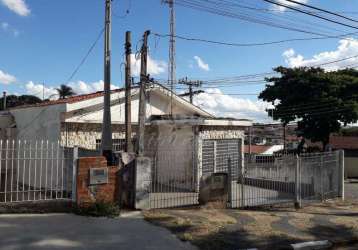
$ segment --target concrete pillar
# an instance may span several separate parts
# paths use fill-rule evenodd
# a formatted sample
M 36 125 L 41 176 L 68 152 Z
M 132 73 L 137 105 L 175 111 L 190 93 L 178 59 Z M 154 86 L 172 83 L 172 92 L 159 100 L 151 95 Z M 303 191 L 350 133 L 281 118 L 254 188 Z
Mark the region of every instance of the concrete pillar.
M 300 163 L 300 159 L 298 155 L 296 155 L 296 163 L 295 180 L 295 208 L 297 208 L 297 209 L 302 207 L 301 200 L 301 178 Z
M 149 197 L 151 185 L 152 173 L 152 166 L 151 159 L 148 157 L 137 157 L 136 159 L 135 182 L 135 208 L 138 209 L 144 210 L 146 209 L 150 209 L 150 197 Z
M 345 199 L 344 190 L 344 173 L 345 169 L 344 160 L 344 150 L 340 150 L 338 154 L 339 154 L 338 160 L 339 164 L 339 169 L 338 167 L 339 172 L 338 179 L 339 177 L 338 184 L 338 196 L 343 200 Z

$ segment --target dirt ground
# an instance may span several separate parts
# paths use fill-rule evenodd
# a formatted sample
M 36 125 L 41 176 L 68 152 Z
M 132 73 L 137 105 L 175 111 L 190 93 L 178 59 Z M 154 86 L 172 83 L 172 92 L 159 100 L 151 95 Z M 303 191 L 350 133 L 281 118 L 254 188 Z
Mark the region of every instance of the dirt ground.
M 287 247 L 293 243 L 315 240 L 330 240 L 336 245 L 336 249 L 353 249 L 346 246 L 358 243 L 358 199 L 354 196 L 358 195 L 358 182 L 346 188 L 346 195 L 349 197 L 343 202 L 338 200 L 330 201 L 323 203 L 307 204 L 301 209 L 297 210 L 289 205 L 277 207 L 263 208 L 256 210 L 213 209 L 203 208 L 179 209 L 172 209 L 149 211 L 144 214 L 146 220 L 169 229 L 183 241 L 188 241 L 195 245 L 200 249 L 204 249 L 208 250 L 256 248 L 263 249 L 291 249 Z

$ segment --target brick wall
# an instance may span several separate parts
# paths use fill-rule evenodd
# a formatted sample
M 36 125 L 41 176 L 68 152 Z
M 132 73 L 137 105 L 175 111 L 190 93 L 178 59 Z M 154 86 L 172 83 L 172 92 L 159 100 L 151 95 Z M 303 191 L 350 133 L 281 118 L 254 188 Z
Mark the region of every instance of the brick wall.
M 119 185 L 118 181 L 118 175 L 119 167 L 107 167 L 107 160 L 103 157 L 87 157 L 85 158 L 81 158 L 78 160 L 77 179 L 77 188 L 76 192 L 77 196 L 77 205 L 81 206 L 99 201 L 113 203 L 117 203 L 119 195 L 118 189 Z M 108 184 L 89 185 L 90 181 L 90 168 L 108 168 Z

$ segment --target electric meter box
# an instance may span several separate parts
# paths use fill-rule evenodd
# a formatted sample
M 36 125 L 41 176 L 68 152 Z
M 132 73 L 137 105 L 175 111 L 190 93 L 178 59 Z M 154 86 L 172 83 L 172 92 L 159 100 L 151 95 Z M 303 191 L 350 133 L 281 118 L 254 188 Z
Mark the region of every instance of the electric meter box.
M 108 168 L 91 168 L 90 171 L 90 185 L 107 184 L 108 182 Z

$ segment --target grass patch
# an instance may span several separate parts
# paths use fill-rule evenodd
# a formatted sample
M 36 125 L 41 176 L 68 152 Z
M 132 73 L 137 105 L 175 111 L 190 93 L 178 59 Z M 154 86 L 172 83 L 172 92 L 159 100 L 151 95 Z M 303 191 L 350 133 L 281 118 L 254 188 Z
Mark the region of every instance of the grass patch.
M 267 210 L 241 210 L 219 209 L 164 209 L 144 212 L 144 218 L 150 222 L 168 229 L 180 239 L 184 241 L 188 241 L 202 250 L 232 250 L 243 249 L 253 247 L 257 247 L 260 249 L 285 249 L 291 243 L 324 238 L 328 238 L 334 242 L 356 239 L 358 230 L 358 219 L 355 211 L 358 207 L 354 205 L 341 202 L 326 202 L 328 203 L 314 204 L 310 205 L 298 210 L 291 208 L 283 208 Z M 335 232 L 341 230 L 346 230 L 343 232 Z
M 173 233 L 176 234 L 179 239 L 183 241 L 187 241 L 199 247 L 199 249 L 212 250 L 228 249 L 228 244 L 234 244 L 234 242 L 230 241 L 220 234 L 220 230 L 224 228 L 226 225 L 235 224 L 236 220 L 222 211 L 213 209 L 196 209 L 192 210 L 164 210 L 148 211 L 144 212 L 144 218 L 148 221 L 157 225 L 162 226 L 168 229 Z

